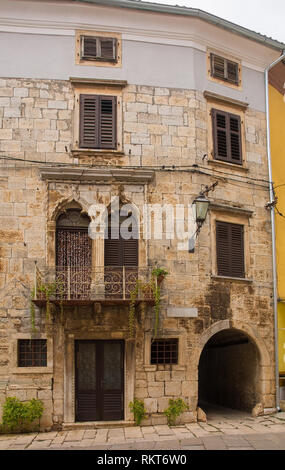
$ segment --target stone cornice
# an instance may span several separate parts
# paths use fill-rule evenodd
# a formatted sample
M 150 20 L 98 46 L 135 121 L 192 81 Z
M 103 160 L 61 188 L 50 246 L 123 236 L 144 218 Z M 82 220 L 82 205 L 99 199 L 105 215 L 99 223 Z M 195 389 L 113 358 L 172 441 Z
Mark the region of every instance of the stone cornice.
M 247 109 L 249 105 L 250 104 L 239 100 L 238 100 L 228 97 L 211 92 L 206 90 L 203 94 L 206 99 L 210 101 L 213 101 L 218 102 L 224 104 L 233 106 L 243 110 Z
M 100 79 L 85 78 L 75 77 L 70 77 L 70 82 L 75 85 L 99 86 L 116 87 L 122 88 L 126 86 L 128 84 L 127 80 L 120 80 Z
M 98 183 L 109 183 L 113 182 L 147 184 L 154 178 L 154 171 L 152 170 L 121 168 L 105 168 L 71 167 L 40 167 L 40 175 L 43 180 L 56 181 L 70 181 Z
M 232 213 L 237 215 L 241 215 L 247 217 L 252 217 L 254 212 L 250 210 L 238 207 L 225 205 L 216 203 L 210 203 L 210 207 L 209 205 L 210 210 L 227 213 Z

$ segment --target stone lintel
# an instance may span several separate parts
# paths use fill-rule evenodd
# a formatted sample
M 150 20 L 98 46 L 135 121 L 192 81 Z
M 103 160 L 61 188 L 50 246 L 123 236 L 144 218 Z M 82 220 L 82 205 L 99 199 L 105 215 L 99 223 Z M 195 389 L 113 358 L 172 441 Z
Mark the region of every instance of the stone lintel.
M 41 167 L 40 170 L 41 178 L 44 180 L 51 180 L 49 181 L 57 180 L 62 181 L 69 180 L 73 180 L 81 182 L 92 182 L 97 183 L 119 181 L 117 182 L 143 183 L 149 183 L 153 178 L 154 174 L 154 170 L 135 169 L 113 168 L 115 169 L 105 168 L 61 167 L 56 168 L 52 167 Z
M 223 204 L 210 203 L 210 210 L 222 212 L 232 213 L 245 216 L 248 217 L 252 217 L 253 215 L 253 211 L 246 209 L 238 207 L 232 206 L 223 205 Z
M 70 79 L 69 79 L 72 84 L 79 85 L 103 86 L 113 87 L 117 87 L 122 88 L 128 85 L 128 84 L 127 80 L 120 80 L 100 79 L 85 78 L 77 77 L 70 77 Z
M 245 102 L 238 100 L 225 96 L 214 93 L 206 90 L 203 94 L 206 99 L 210 101 L 214 101 L 228 105 L 230 105 L 244 110 L 248 108 L 249 104 Z

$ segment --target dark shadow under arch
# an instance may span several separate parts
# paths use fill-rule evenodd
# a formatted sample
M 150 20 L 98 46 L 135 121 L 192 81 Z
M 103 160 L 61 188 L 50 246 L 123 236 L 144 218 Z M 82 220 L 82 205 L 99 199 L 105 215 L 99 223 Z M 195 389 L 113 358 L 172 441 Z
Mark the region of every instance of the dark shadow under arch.
M 213 335 L 208 341 L 204 347 L 200 357 L 199 366 L 199 383 L 198 387 L 199 399 L 199 406 L 204 409 L 211 405 L 217 405 L 243 411 L 251 412 L 255 405 L 260 402 L 260 355 L 256 344 L 251 340 L 249 336 L 239 330 L 233 328 L 221 331 Z

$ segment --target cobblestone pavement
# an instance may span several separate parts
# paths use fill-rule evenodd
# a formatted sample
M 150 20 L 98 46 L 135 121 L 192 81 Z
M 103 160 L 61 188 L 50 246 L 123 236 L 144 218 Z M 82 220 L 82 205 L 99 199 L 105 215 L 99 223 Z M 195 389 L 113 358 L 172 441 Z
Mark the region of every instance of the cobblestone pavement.
M 0 450 L 22 450 L 26 449 L 35 450 L 43 449 L 70 450 L 151 450 L 285 450 L 285 412 L 278 413 L 273 415 L 254 418 L 244 413 L 228 411 L 224 413 L 209 413 L 207 423 L 194 423 L 170 427 L 166 425 L 158 425 L 154 426 L 99 429 L 80 429 L 64 431 L 55 431 L 43 433 L 17 434 L 10 434 L 0 435 Z

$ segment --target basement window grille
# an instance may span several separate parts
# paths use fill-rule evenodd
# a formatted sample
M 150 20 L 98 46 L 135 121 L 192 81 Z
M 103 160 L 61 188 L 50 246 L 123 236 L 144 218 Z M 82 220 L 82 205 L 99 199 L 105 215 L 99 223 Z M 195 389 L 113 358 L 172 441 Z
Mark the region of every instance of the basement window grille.
M 168 340 L 161 339 L 153 340 L 151 346 L 151 364 L 178 364 L 178 339 L 166 339 Z
M 18 367 L 47 367 L 47 341 L 44 339 L 23 339 L 18 341 Z

